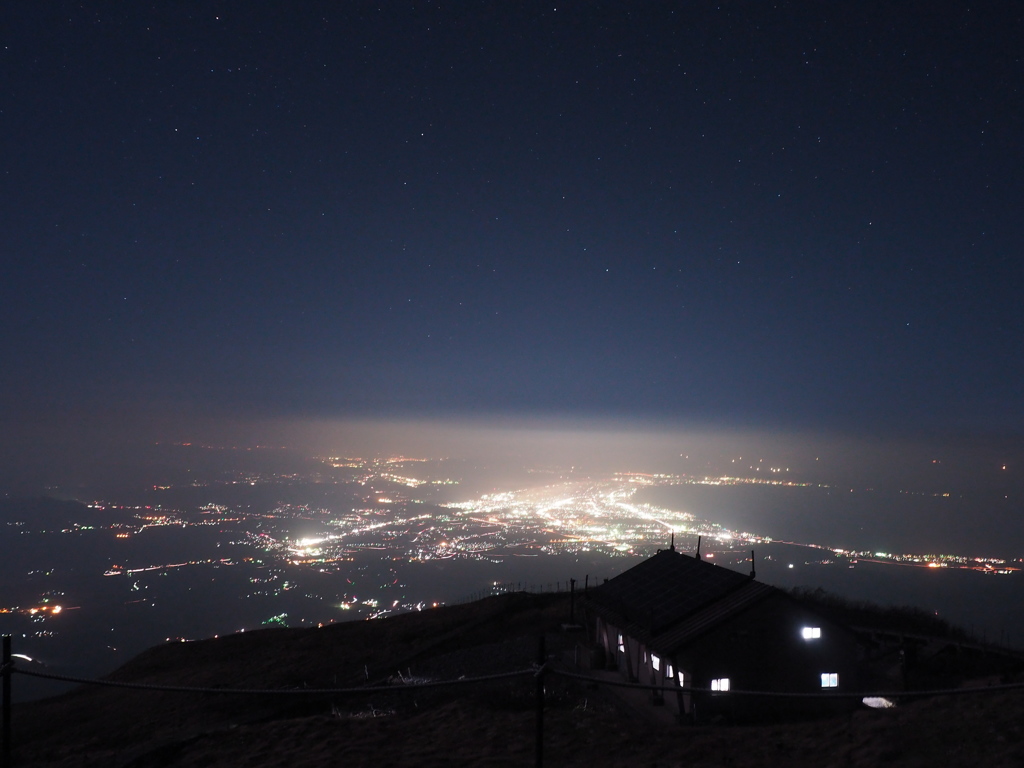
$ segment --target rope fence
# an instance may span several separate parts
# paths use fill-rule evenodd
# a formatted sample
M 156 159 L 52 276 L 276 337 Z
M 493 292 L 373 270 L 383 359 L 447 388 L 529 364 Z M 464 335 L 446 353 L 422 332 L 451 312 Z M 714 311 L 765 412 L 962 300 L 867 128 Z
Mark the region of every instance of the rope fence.
M 536 674 L 536 670 L 530 669 L 474 677 L 403 684 L 341 688 L 311 688 L 267 689 L 198 687 L 163 685 L 84 678 L 25 670 L 14 667 L 13 673 L 39 678 L 86 685 L 168 692 L 204 694 L 251 695 L 269 696 L 276 695 L 288 696 L 303 695 L 334 695 L 400 691 L 408 689 L 445 687 L 512 678 Z
M 21 669 L 12 663 L 0 668 L 0 673 L 8 671 L 25 676 L 83 685 L 177 693 L 272 696 L 321 695 L 351 695 L 457 686 L 530 676 L 550 675 L 578 681 L 593 685 L 661 692 L 675 692 L 687 694 L 712 693 L 722 696 L 747 696 L 789 698 L 847 699 L 880 698 L 898 699 L 962 695 L 1011 690 L 1024 689 L 1024 682 L 968 688 L 956 688 L 870 692 L 796 692 L 731 689 L 725 692 L 703 687 L 654 685 L 602 678 L 553 668 L 548 664 L 503 673 L 450 679 L 383 685 L 336 688 L 286 688 L 270 689 L 203 687 L 163 685 L 70 676 Z

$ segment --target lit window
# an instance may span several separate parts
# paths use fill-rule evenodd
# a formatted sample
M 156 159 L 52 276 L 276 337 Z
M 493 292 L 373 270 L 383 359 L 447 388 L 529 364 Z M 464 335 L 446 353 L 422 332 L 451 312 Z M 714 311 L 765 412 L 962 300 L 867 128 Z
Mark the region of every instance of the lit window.
M 660 659 L 657 655 L 651 654 L 651 658 L 652 668 L 656 671 L 660 671 Z
M 834 688 L 838 686 L 838 673 L 821 673 L 821 688 Z
M 618 635 L 618 651 L 624 653 L 625 649 L 623 640 L 623 636 L 620 632 Z
M 672 664 L 666 664 L 666 676 L 670 679 L 674 677 L 674 670 Z
M 802 636 L 805 640 L 814 639 L 819 639 L 821 636 L 821 631 L 820 627 L 803 627 L 802 632 Z
M 721 678 L 711 680 L 711 690 L 713 691 L 726 692 L 730 690 L 730 678 Z

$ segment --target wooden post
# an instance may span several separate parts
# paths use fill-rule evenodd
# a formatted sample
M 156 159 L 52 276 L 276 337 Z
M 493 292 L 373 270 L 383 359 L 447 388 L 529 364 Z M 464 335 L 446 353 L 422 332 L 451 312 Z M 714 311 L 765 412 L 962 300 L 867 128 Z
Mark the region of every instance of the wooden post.
M 536 705 L 535 764 L 536 768 L 543 768 L 543 742 L 544 720 L 544 666 L 546 662 L 546 651 L 545 638 L 542 634 L 539 639 L 537 660 L 538 670 L 536 677 L 536 687 L 535 691 Z
M 11 756 L 12 751 L 11 744 L 11 688 L 12 666 L 11 635 L 4 635 L 2 639 L 2 736 L 3 740 L 0 761 L 1 768 L 11 768 L 12 763 Z
M 570 623 L 575 625 L 575 585 L 576 581 L 573 577 L 570 581 Z

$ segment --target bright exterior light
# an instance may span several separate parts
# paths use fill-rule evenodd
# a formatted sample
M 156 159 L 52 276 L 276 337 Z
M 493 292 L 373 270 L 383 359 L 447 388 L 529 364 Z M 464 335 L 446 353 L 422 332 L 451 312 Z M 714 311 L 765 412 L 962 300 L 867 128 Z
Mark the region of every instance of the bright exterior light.
M 896 706 L 895 702 L 887 698 L 881 697 L 866 697 L 862 699 L 862 703 L 871 708 L 892 708 Z

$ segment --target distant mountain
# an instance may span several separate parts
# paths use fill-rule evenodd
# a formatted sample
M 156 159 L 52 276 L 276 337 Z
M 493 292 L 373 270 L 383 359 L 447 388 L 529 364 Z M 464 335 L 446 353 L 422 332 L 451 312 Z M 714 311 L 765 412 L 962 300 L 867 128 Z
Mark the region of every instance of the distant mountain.
M 518 766 L 535 764 L 535 675 L 435 688 L 410 689 L 403 682 L 492 675 L 531 668 L 543 634 L 549 661 L 567 670 L 586 657 L 586 631 L 566 631 L 570 602 L 567 594 L 534 595 L 517 592 L 468 604 L 314 629 L 271 629 L 188 643 L 171 643 L 151 648 L 109 676 L 109 680 L 141 684 L 284 690 L 393 684 L 393 692 L 303 696 L 165 692 L 84 686 L 56 698 L 19 705 L 14 708 L 14 764 L 18 766 L 290 766 Z M 864 711 L 837 719 L 787 725 L 725 727 L 666 724 L 645 697 L 549 674 L 546 679 L 544 751 L 546 765 L 821 766 L 1024 765 L 1024 692 L 1012 691 L 928 700 L 884 711 Z
M 12 498 L 0 498 L 0 524 L 23 525 L 26 530 L 58 530 L 78 524 L 100 526 L 122 521 L 130 516 L 120 510 L 94 509 L 79 501 L 40 497 Z

